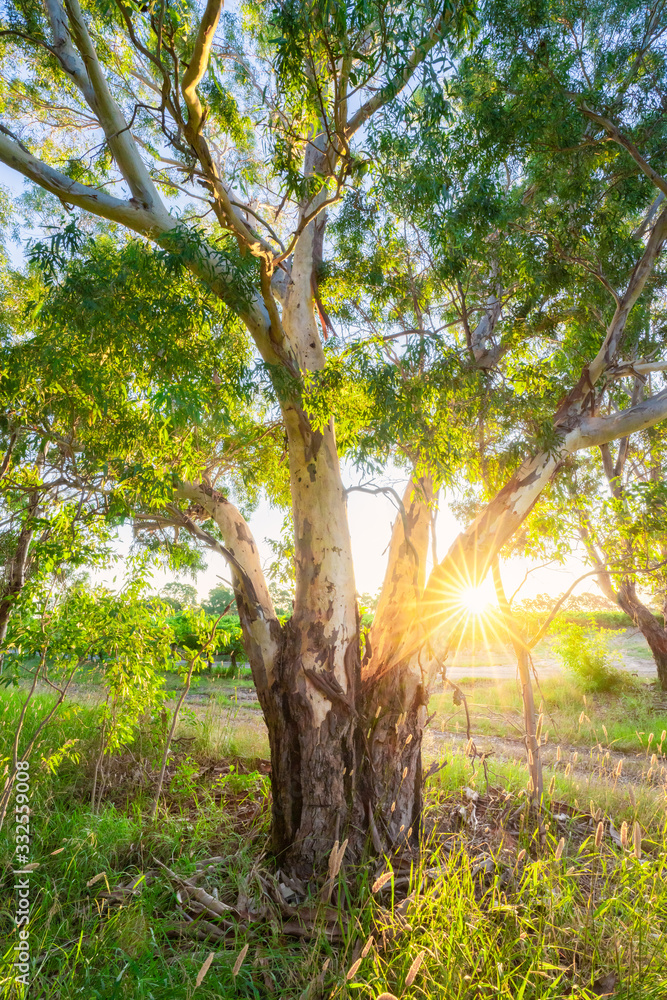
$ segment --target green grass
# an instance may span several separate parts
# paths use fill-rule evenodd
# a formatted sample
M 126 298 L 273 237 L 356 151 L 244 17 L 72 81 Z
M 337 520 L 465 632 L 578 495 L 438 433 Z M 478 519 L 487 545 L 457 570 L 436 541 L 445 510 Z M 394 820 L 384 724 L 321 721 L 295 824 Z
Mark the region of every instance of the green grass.
M 392 859 L 369 859 L 356 871 L 343 868 L 337 906 L 340 941 L 333 946 L 325 937 L 323 906 L 314 920 L 312 940 L 284 936 L 281 913 L 266 894 L 275 877 L 266 853 L 269 815 L 267 776 L 258 770 L 257 757 L 266 755 L 266 737 L 237 706 L 219 705 L 215 699 L 185 717 L 177 735 L 182 738 L 167 786 L 166 802 L 154 825 L 147 820 L 150 793 L 131 775 L 137 761 L 153 767 L 159 757 L 159 732 L 148 723 L 118 763 L 99 815 L 89 807 L 91 764 L 98 735 L 99 707 L 86 701 L 67 704 L 44 735 L 33 764 L 33 860 L 41 864 L 32 875 L 32 996 L 45 1000 L 191 1000 L 272 1000 L 372 1000 L 387 991 L 406 1000 L 593 1000 L 592 985 L 611 972 L 619 978 L 614 998 L 663 1000 L 667 987 L 667 849 L 665 784 L 636 787 L 632 796 L 609 780 L 570 778 L 558 771 L 554 799 L 610 812 L 617 826 L 639 819 L 644 831 L 644 854 L 640 861 L 605 838 L 598 850 L 593 841 L 594 825 L 573 821 L 560 828 L 554 820 L 541 849 L 526 813 L 526 766 L 496 759 L 490 761 L 488 796 L 484 771 L 460 749 L 427 785 L 424 850 L 411 869 L 397 871 L 382 893 L 370 891 L 378 872 L 391 867 Z M 158 861 L 185 878 L 194 874 L 198 860 L 215 855 L 225 859 L 202 884 L 232 906 L 240 894 L 266 910 L 263 917 L 237 929 L 222 943 L 167 937 L 178 913 L 175 885 Z M 2 998 L 23 998 L 11 984 L 13 881 L 6 873 L 1 884 L 0 939 L 6 942 L 0 980 Z M 105 908 L 103 893 L 152 869 L 155 880 L 123 904 Z M 0 693 L 0 757 L 6 755 L 19 704 L 17 693 Z M 7 874 L 11 867 L 11 826 L 0 832 L 0 864 Z M 42 765 L 67 739 L 78 741 L 53 773 Z M 568 718 L 581 703 L 581 694 L 551 691 Z M 28 733 L 51 700 L 41 694 L 27 721 Z M 463 786 L 482 794 L 474 823 Z M 195 989 L 197 973 L 211 951 L 215 957 L 201 985 Z M 243 945 L 250 949 L 237 977 L 231 971 Z M 409 968 L 424 953 L 412 985 L 405 989 Z M 492 859 L 488 874 L 475 873 L 481 859 Z M 561 835 L 566 845 L 560 860 L 553 853 Z M 524 821 L 508 822 L 510 812 L 523 812 Z M 496 707 L 502 708 L 510 693 L 500 691 Z M 372 934 L 374 940 L 364 959 L 360 951 Z
M 535 702 L 544 712 L 544 731 L 551 743 L 569 743 L 581 746 L 601 745 L 623 752 L 641 752 L 651 731 L 659 740 L 662 729 L 667 729 L 667 711 L 663 706 L 667 698 L 655 685 L 637 681 L 616 693 L 584 693 L 574 680 L 564 675 L 546 677 L 535 689 Z M 464 678 L 457 682 L 467 698 L 474 732 L 493 736 L 518 738 L 522 730 L 522 713 L 521 692 L 517 681 L 498 681 L 486 679 Z M 446 691 L 431 697 L 430 710 L 437 713 L 434 725 L 452 731 L 466 732 L 465 710 L 452 704 L 452 693 Z

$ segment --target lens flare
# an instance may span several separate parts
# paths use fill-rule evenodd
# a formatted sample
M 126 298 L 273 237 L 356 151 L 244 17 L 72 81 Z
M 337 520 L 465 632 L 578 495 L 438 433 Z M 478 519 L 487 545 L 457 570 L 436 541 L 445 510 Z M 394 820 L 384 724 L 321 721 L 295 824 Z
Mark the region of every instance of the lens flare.
M 462 590 L 460 596 L 460 603 L 462 608 L 470 615 L 478 616 L 483 614 L 489 609 L 490 599 L 484 588 L 480 587 L 471 586 Z

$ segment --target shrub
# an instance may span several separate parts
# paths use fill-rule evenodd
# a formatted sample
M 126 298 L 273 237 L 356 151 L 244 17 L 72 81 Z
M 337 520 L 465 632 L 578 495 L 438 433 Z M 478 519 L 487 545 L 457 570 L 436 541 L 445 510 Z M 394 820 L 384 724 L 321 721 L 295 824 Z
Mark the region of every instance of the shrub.
M 609 636 L 600 628 L 593 626 L 584 627 L 573 623 L 562 623 L 555 629 L 556 641 L 553 648 L 567 670 L 573 675 L 584 690 L 591 691 L 611 691 L 629 683 L 629 678 L 612 663 L 614 654 L 611 649 Z

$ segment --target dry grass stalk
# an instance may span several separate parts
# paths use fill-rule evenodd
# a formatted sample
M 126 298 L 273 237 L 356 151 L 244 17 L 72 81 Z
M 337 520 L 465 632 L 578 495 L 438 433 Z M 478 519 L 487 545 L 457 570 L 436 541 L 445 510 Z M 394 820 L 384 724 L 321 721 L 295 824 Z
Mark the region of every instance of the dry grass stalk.
M 332 873 L 337 858 L 339 847 L 339 842 L 340 841 L 336 840 L 331 851 L 328 864 L 328 872 L 329 878 L 333 877 Z
M 215 952 L 210 952 L 201 967 L 196 977 L 195 988 L 198 988 L 201 984 L 212 963 L 215 956 Z
M 602 821 L 600 821 L 597 826 L 596 830 L 595 839 L 595 844 L 596 848 L 599 848 L 602 842 L 603 837 L 604 833 L 604 825 Z
M 328 878 L 321 892 L 321 898 L 323 902 L 328 903 L 331 897 L 335 880 L 339 873 L 343 858 L 349 841 L 346 839 L 341 846 L 336 839 L 329 858 L 328 867 Z
M 232 976 L 235 978 L 238 974 L 240 970 L 249 948 L 248 942 L 242 949 L 237 958 L 232 971 Z
M 362 959 L 366 957 L 371 949 L 374 943 L 374 936 L 370 935 L 363 948 L 361 952 L 361 957 Z
M 359 968 L 363 959 L 359 958 L 352 965 L 348 971 L 346 975 L 346 980 L 348 981 L 354 977 Z
M 90 887 L 94 885 L 99 881 L 104 878 L 106 878 L 106 871 L 102 871 L 92 878 L 86 882 L 86 887 Z
M 425 957 L 426 952 L 422 950 L 413 961 L 408 971 L 405 983 L 405 989 L 408 989 L 413 983 Z
M 555 775 L 554 775 L 551 780 L 549 787 L 549 795 L 552 797 L 555 791 Z
M 642 847 L 641 828 L 639 823 L 635 821 L 633 829 L 633 833 L 634 855 L 637 860 L 641 859 L 642 851 Z
M 393 872 L 389 871 L 378 877 L 374 883 L 371 890 L 373 894 L 377 892 L 389 881 L 393 878 Z
M 621 843 L 624 848 L 627 848 L 628 842 L 628 825 L 626 821 L 623 821 L 621 828 L 620 835 Z
M 564 838 L 561 838 L 558 843 L 555 852 L 554 856 L 556 860 L 560 859 L 564 850 L 565 842 Z

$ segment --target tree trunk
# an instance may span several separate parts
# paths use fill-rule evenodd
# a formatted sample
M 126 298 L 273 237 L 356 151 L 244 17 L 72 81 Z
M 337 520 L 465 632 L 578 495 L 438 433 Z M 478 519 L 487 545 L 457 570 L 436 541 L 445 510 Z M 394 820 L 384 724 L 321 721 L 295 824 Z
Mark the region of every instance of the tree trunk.
M 0 588 L 0 645 L 4 644 L 13 607 L 25 584 L 30 572 L 31 552 L 31 545 L 34 534 L 34 519 L 38 510 L 40 495 L 36 489 L 30 496 L 29 502 L 24 515 L 24 522 L 19 534 L 14 552 L 7 561 L 5 572 L 5 579 Z M 38 459 L 37 470 L 41 472 L 41 461 Z
M 659 682 L 663 690 L 667 690 L 667 629 L 663 628 L 650 610 L 639 600 L 634 583 L 625 580 L 620 586 L 616 599 L 619 606 L 633 621 L 642 633 L 648 644 L 656 664 Z
M 596 570 L 596 580 L 605 597 L 619 606 L 632 620 L 642 633 L 648 644 L 656 664 L 659 682 L 663 690 L 667 690 L 667 627 L 661 625 L 651 611 L 642 603 L 637 594 L 635 584 L 626 578 L 616 592 L 611 576 L 601 555 L 594 544 L 588 519 L 587 517 L 580 526 L 580 536 L 587 550 L 589 560 Z M 628 559 L 632 560 L 631 550 Z
M 533 690 L 529 662 L 529 644 L 523 634 L 507 600 L 500 572 L 499 560 L 495 558 L 492 569 L 497 598 L 504 624 L 515 652 L 521 685 L 527 758 L 532 784 L 531 798 L 540 806 L 543 794 L 543 776 Z
M 418 614 L 425 581 L 425 568 L 431 525 L 430 507 L 434 494 L 432 480 L 412 477 L 403 496 L 403 509 L 394 522 L 386 573 L 362 668 L 362 706 L 368 728 L 361 734 L 364 745 L 364 766 L 359 794 L 375 849 L 382 852 L 395 845 L 418 840 L 422 805 L 422 741 L 427 712 L 432 654 L 419 650 L 395 661 L 395 653 Z

